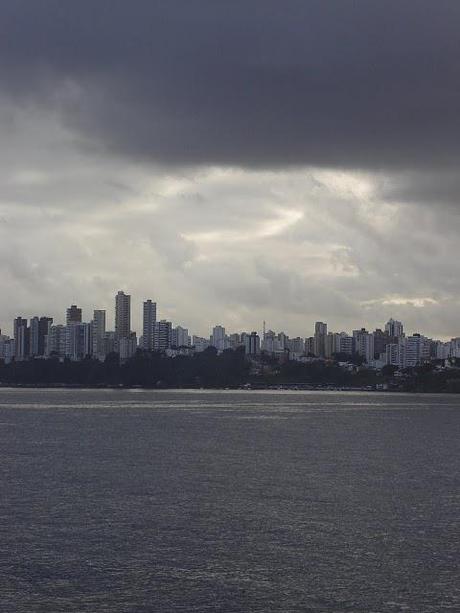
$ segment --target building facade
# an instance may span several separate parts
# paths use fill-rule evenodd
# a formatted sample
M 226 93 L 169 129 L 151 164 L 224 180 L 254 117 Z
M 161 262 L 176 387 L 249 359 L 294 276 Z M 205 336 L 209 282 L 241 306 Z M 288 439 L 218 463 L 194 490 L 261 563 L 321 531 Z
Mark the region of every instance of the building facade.
M 115 301 L 115 333 L 118 339 L 129 337 L 131 330 L 131 296 L 126 294 L 122 291 L 119 291 L 116 296 Z
M 143 326 L 142 347 L 146 350 L 153 351 L 154 347 L 154 343 L 155 327 L 157 319 L 157 307 L 156 303 L 149 299 L 143 302 Z

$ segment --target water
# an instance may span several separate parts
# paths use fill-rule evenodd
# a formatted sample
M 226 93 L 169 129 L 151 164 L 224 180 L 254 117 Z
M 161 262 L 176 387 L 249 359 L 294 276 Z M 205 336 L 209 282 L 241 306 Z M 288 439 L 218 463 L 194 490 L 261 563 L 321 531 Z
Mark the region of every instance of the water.
M 459 454 L 460 397 L 352 393 L 5 390 L 0 391 L 0 611 L 5 612 L 215 612 L 304 612 L 313 611 L 415 612 L 460 611 L 459 572 L 460 459 Z

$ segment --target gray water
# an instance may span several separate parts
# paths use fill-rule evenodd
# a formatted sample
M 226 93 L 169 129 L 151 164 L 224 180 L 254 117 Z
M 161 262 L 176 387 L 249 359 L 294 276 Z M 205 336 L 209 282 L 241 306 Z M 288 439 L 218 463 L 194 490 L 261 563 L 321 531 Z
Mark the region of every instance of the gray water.
M 0 612 L 28 612 L 262 612 L 355 611 L 374 612 L 422 612 L 460 611 L 459 573 L 460 459 L 459 448 L 460 398 L 455 396 L 293 392 L 213 392 L 41 390 L 0 390 Z

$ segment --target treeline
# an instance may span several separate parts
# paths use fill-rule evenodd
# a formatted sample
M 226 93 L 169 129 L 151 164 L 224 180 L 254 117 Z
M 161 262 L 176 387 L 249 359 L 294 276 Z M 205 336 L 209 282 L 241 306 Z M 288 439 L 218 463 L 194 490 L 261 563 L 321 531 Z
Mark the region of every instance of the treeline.
M 112 385 L 158 387 L 230 387 L 248 384 L 257 385 L 277 385 L 298 383 L 308 385 L 332 385 L 340 387 L 370 385 L 375 382 L 375 373 L 368 371 L 352 374 L 337 365 L 319 361 L 307 364 L 291 361 L 287 361 L 282 364 L 267 356 L 261 356 L 255 363 L 247 359 L 243 347 L 236 350 L 227 350 L 219 354 L 212 346 L 204 351 L 191 356 L 179 356 L 171 358 L 161 354 L 138 350 L 134 357 L 121 364 L 117 353 L 109 354 L 104 362 L 88 358 L 82 361 L 60 360 L 56 357 L 45 360 L 38 359 L 0 364 L 0 385 L 77 385 L 100 386 Z
M 395 367 L 388 366 L 379 371 L 363 368 L 352 371 L 342 367 L 336 362 L 315 361 L 308 363 L 289 361 L 280 364 L 275 360 L 265 355 L 260 356 L 257 361 L 248 360 L 243 349 L 227 350 L 220 354 L 212 347 L 203 352 L 190 356 L 167 357 L 161 354 L 147 352 L 140 350 L 128 361 L 121 364 L 117 353 L 109 354 L 104 362 L 89 358 L 78 362 L 68 360 L 60 361 L 57 357 L 45 360 L 35 359 L 6 364 L 0 361 L 0 385 L 31 385 L 44 386 L 63 385 L 96 386 L 189 387 L 235 387 L 247 384 L 258 386 L 294 385 L 366 388 L 387 387 L 394 390 L 420 392 L 460 392 L 460 369 L 440 371 L 429 365 L 397 374 Z
M 108 354 L 104 362 L 89 358 L 81 361 L 61 360 L 57 358 L 41 359 L 0 364 L 0 383 L 16 385 L 78 385 L 99 386 L 112 385 L 158 387 L 180 387 L 193 386 L 214 387 L 238 385 L 248 380 L 249 366 L 245 358 L 244 351 L 226 351 L 219 355 L 212 348 L 192 356 L 180 356 L 169 358 L 159 353 L 152 353 L 139 350 L 132 358 L 121 364 L 117 353 Z
M 438 371 L 434 368 L 432 364 L 427 364 L 416 368 L 412 370 L 404 381 L 403 386 L 404 391 L 410 392 L 433 393 L 441 392 L 456 393 L 460 393 L 460 369 L 458 366 L 459 359 L 456 359 L 457 368 Z

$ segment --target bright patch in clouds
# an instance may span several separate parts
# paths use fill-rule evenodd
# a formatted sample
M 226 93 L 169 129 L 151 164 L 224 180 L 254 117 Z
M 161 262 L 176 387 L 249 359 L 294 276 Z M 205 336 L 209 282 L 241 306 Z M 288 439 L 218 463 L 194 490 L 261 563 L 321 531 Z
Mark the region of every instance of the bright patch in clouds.
M 201 233 L 184 234 L 182 238 L 198 243 L 219 243 L 228 242 L 233 243 L 238 242 L 253 241 L 259 239 L 268 238 L 283 234 L 289 228 L 299 221 L 303 217 L 304 213 L 300 211 L 285 209 L 281 209 L 273 219 L 264 220 L 259 223 L 255 223 L 253 228 L 247 227 L 243 219 L 241 228 L 234 230 L 213 231 Z

